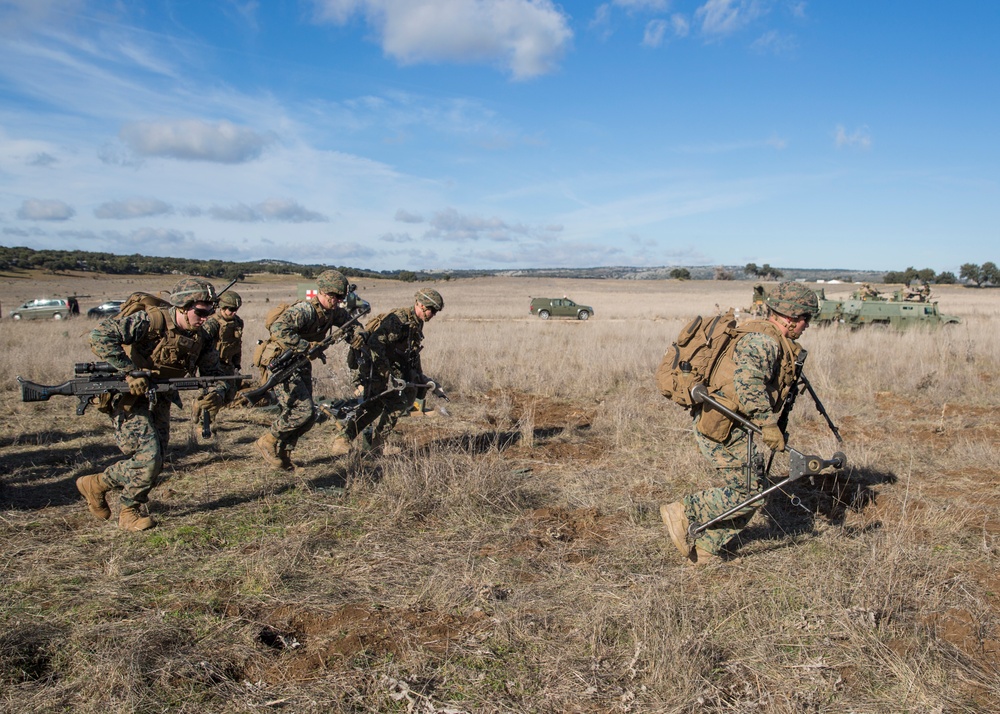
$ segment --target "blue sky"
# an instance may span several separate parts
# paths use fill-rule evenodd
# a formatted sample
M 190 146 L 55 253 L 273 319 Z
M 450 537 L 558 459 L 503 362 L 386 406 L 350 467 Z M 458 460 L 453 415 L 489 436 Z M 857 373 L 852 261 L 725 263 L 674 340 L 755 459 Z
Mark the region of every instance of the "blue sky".
M 555 3 L 543 0 L 0 0 L 0 245 L 247 260 L 270 258 L 380 269 L 431 269 L 758 264 L 789 267 L 956 270 L 964 262 L 998 261 L 1000 240 L 1000 3 L 965 0 L 945 3 L 917 0 L 622 0 Z

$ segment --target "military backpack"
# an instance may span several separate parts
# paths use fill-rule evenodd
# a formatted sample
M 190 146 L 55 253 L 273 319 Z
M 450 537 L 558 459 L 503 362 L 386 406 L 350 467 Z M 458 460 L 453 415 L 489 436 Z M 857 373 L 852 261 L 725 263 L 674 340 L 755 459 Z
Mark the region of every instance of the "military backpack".
M 655 375 L 656 384 L 662 395 L 687 409 L 695 406 L 690 391 L 698 383 L 709 385 L 716 366 L 737 333 L 737 322 L 734 311 L 731 309 L 708 320 L 698 316 L 685 325 L 676 340 L 664 355 Z

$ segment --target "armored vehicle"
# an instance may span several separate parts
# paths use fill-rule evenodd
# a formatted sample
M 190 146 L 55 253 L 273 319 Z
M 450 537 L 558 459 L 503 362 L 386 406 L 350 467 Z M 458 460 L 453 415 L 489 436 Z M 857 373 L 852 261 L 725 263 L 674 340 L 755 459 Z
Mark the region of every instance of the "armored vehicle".
M 960 322 L 959 318 L 940 313 L 937 301 L 917 301 L 902 291 L 897 291 L 889 296 L 872 289 L 855 291 L 849 299 L 826 299 L 823 289 L 818 289 L 819 312 L 812 322 L 817 325 L 842 324 L 855 328 L 870 325 L 885 325 L 900 329 L 919 324 L 931 325 L 956 324 Z M 763 296 L 767 293 L 763 285 L 757 285 L 754 289 L 754 307 L 763 303 Z
M 554 299 L 550 298 L 532 298 L 529 307 L 529 314 L 536 315 L 544 320 L 554 317 L 571 317 L 580 320 L 588 320 L 594 313 L 592 306 L 580 305 L 566 297 Z

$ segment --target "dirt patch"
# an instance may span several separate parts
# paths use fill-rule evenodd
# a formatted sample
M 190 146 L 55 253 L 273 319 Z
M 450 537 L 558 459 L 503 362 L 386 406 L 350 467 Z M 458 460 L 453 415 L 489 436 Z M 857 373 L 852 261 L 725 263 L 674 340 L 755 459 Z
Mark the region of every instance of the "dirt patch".
M 590 427 L 594 413 L 593 409 L 584 408 L 567 401 L 549 398 L 508 389 L 495 389 L 486 393 L 484 399 L 490 410 L 487 419 L 490 424 L 496 426 L 509 426 L 529 421 L 538 429 L 584 429 Z
M 981 620 L 965 609 L 951 608 L 942 613 L 933 613 L 923 618 L 921 623 L 929 628 L 935 637 L 948 643 L 985 668 L 995 670 L 1000 666 L 1000 642 Z
M 462 616 L 430 610 L 400 609 L 382 609 L 354 604 L 327 611 L 287 606 L 278 607 L 267 617 L 257 639 L 262 646 L 288 654 L 273 666 L 283 679 L 302 680 L 312 678 L 319 672 L 345 670 L 388 656 L 399 656 L 413 650 L 424 650 L 436 653 L 445 653 L 482 629 L 488 621 L 483 611 L 473 611 L 470 615 Z

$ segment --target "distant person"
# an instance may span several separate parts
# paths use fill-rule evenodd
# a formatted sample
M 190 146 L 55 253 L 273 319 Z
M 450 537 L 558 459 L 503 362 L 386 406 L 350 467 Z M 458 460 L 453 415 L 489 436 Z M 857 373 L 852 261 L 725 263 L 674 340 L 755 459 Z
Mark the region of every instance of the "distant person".
M 743 415 L 761 428 L 763 442 L 774 451 L 785 451 L 785 436 L 778 424 L 778 418 L 796 378 L 795 362 L 801 348 L 796 342 L 818 311 L 818 299 L 813 291 L 798 282 L 783 282 L 766 296 L 767 319 L 749 321 L 739 326 L 737 335 L 719 360 L 708 388 L 711 396 Z M 747 431 L 718 411 L 697 406 L 694 410 L 695 438 L 702 453 L 717 470 L 721 486 L 687 496 L 681 501 L 661 505 L 660 512 L 673 543 L 684 557 L 699 565 L 718 560 L 724 549 L 748 524 L 760 504 L 748 505 L 726 520 L 702 532 L 692 548 L 686 542 L 690 522 L 706 523 L 764 489 L 763 478 L 746 475 Z
M 413 307 L 400 308 L 373 318 L 365 327 L 366 337 L 359 360 L 364 401 L 354 417 L 339 427 L 332 444 L 332 454 L 345 454 L 350 450 L 351 442 L 372 426 L 371 435 L 366 437 L 366 448 L 379 448 L 395 426 L 400 415 L 409 412 L 415 403 L 421 404 L 427 390 L 412 386 L 399 390 L 389 390 L 394 378 L 410 385 L 427 383 L 422 371 L 421 356 L 424 325 L 444 308 L 444 300 L 438 291 L 428 288 L 416 291 Z
M 215 377 L 227 374 L 201 325 L 216 311 L 216 294 L 213 285 L 199 278 L 186 278 L 176 284 L 169 295 L 169 306 L 136 305 L 137 309 L 123 306 L 123 311 L 102 321 L 90 334 L 91 349 L 101 359 L 120 371 L 153 370 L 162 378 L 183 377 L 197 372 L 202 376 Z M 86 499 L 90 513 L 106 521 L 112 516 L 105 495 L 110 490 L 121 490 L 119 527 L 127 531 L 140 531 L 154 527 L 154 520 L 140 511 L 158 482 L 169 440 L 171 404 L 177 394 L 159 396 L 153 404 L 148 397 L 149 382 L 148 378 L 127 376 L 130 394 L 107 394 L 101 397 L 98 408 L 109 415 L 114 426 L 117 445 L 127 458 L 110 465 L 103 473 L 83 476 L 76 480 L 77 488 Z M 198 408 L 216 411 L 227 399 L 231 388 L 226 381 L 219 381 L 212 390 L 198 400 Z
M 238 374 L 242 368 L 242 340 L 244 328 L 244 320 L 237 314 L 242 304 L 242 297 L 234 291 L 228 290 L 219 296 L 217 312 L 205 321 L 203 328 L 209 336 L 218 353 L 221 364 L 230 370 L 230 374 Z

